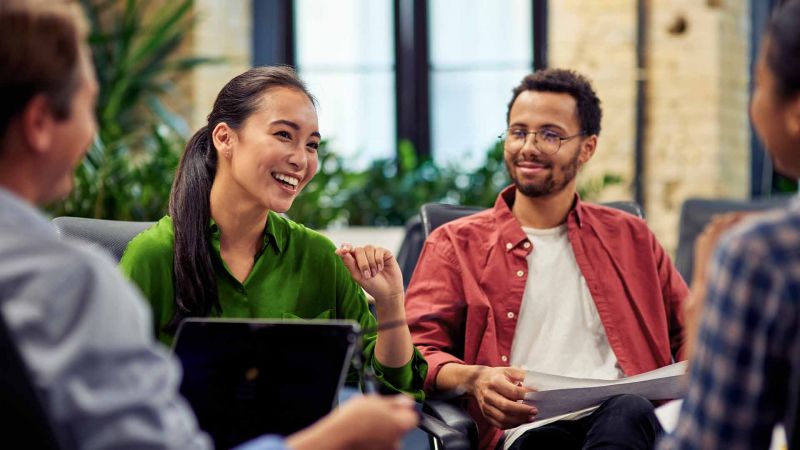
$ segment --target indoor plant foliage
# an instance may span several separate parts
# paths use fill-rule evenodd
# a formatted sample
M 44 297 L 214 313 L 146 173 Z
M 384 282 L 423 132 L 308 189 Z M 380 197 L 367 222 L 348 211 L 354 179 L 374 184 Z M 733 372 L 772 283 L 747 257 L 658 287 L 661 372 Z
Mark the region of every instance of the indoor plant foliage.
M 129 0 L 123 3 L 115 0 L 81 0 L 91 27 L 89 39 L 100 90 L 97 103 L 98 134 L 87 156 L 76 172 L 75 188 L 70 197 L 52 212 L 56 215 L 66 215 L 124 220 L 155 220 L 166 212 L 171 184 L 180 154 L 190 131 L 184 119 L 165 105 L 164 99 L 175 91 L 176 80 L 198 65 L 212 62 L 209 58 L 180 56 L 179 48 L 195 21 L 192 12 L 192 0 L 167 1 L 155 3 L 138 0 Z

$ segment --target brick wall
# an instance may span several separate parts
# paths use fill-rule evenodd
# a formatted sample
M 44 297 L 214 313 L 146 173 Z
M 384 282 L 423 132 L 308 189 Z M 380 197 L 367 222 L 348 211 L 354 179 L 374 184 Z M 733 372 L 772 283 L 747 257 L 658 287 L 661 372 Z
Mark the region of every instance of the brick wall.
M 598 148 L 594 158 L 583 170 L 580 179 L 585 180 L 607 173 L 613 173 L 623 177 L 625 184 L 608 188 L 602 194 L 603 200 L 631 199 L 629 185 L 634 173 L 634 127 L 635 117 L 634 102 L 636 75 L 635 45 L 636 33 L 636 6 L 634 1 L 622 0 L 596 1 L 590 0 L 560 0 L 549 2 L 549 43 L 548 54 L 550 66 L 574 69 L 590 78 L 601 100 L 604 114 Z
M 645 78 L 647 85 L 646 96 L 644 189 L 648 223 L 665 246 L 673 252 L 676 247 L 680 206 L 687 197 L 745 197 L 749 191 L 749 127 L 747 119 L 749 42 L 749 13 L 747 0 L 652 0 L 648 3 Z M 630 198 L 634 163 L 635 117 L 635 86 L 637 71 L 635 66 L 636 0 L 559 0 L 550 2 L 549 58 L 551 66 L 570 67 L 587 74 L 594 82 L 604 108 L 603 130 L 598 151 L 581 175 L 585 179 L 604 173 L 617 173 L 624 178 L 626 185 L 607 189 L 602 195 L 603 200 Z
M 193 105 L 190 120 L 191 129 L 196 129 L 205 124 L 207 116 L 219 91 L 230 79 L 251 67 L 252 39 L 251 7 L 253 0 L 195 0 L 195 10 L 198 15 L 199 25 L 195 27 L 192 37 L 193 54 L 200 56 L 221 57 L 225 59 L 223 63 L 201 67 L 193 72 L 190 81 L 190 91 Z

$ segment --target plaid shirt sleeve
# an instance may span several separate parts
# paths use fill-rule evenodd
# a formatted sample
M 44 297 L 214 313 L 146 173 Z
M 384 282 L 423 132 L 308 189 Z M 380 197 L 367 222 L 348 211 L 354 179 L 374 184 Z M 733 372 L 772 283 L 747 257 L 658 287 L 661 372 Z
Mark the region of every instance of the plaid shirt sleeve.
M 696 352 L 692 361 L 688 390 L 676 431 L 660 443 L 660 449 L 758 449 L 769 448 L 773 426 L 780 420 L 785 407 L 789 367 L 786 357 L 791 348 L 790 339 L 797 325 L 795 306 L 785 300 L 796 294 L 797 283 L 790 280 L 798 268 L 791 241 L 797 238 L 797 231 L 772 225 L 733 231 L 718 248 L 712 264 L 705 309 L 699 332 Z

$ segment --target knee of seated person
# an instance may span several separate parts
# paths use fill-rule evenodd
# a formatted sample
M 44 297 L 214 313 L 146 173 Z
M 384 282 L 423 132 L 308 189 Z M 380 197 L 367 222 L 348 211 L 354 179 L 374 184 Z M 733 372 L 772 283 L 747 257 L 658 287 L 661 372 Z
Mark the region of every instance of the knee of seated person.
M 650 401 L 643 397 L 631 394 L 623 394 L 609 399 L 604 406 L 610 409 L 614 409 L 616 413 L 624 415 L 632 419 L 640 418 L 650 416 L 654 413 L 654 406 Z

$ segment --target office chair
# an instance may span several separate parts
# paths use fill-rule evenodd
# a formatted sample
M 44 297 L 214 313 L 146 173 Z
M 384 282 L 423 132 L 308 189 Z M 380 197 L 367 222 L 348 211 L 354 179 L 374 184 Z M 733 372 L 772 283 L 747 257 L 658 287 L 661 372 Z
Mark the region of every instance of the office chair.
M 763 211 L 769 209 L 783 207 L 789 202 L 787 197 L 745 200 L 721 199 L 700 199 L 694 198 L 686 200 L 682 205 L 679 226 L 679 239 L 675 262 L 675 266 L 686 282 L 690 284 L 693 270 L 694 244 L 696 239 L 715 215 L 739 211 Z
M 405 234 L 399 250 L 396 256 L 397 261 L 403 275 L 404 289 L 406 289 L 412 275 L 421 251 L 426 235 L 424 231 L 421 219 L 419 215 L 415 215 L 405 223 Z
M 131 239 L 154 224 L 156 222 L 142 222 L 107 220 L 64 216 L 55 218 L 52 221 L 60 237 L 65 237 L 83 240 L 93 244 L 98 247 L 104 249 L 112 255 L 116 261 L 120 260 L 124 251 Z

